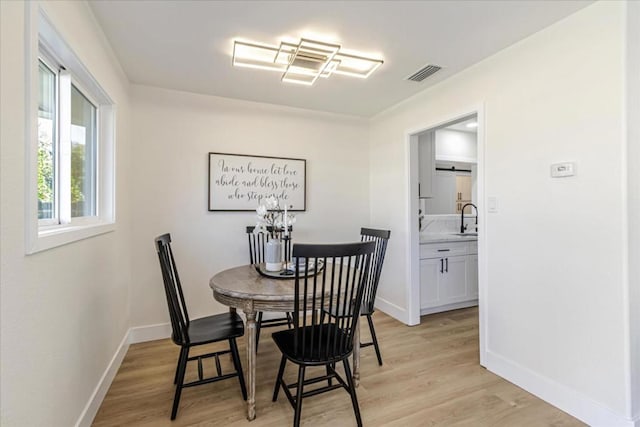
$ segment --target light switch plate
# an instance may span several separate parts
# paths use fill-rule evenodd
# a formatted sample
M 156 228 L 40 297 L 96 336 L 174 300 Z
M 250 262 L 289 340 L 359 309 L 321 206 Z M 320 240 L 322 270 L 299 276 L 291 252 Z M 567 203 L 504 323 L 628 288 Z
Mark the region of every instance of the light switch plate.
M 497 213 L 498 211 L 498 202 L 497 197 L 493 196 L 491 196 L 487 198 L 488 212 L 491 213 Z
M 551 177 L 557 178 L 575 176 L 575 162 L 564 162 L 562 163 L 551 164 Z

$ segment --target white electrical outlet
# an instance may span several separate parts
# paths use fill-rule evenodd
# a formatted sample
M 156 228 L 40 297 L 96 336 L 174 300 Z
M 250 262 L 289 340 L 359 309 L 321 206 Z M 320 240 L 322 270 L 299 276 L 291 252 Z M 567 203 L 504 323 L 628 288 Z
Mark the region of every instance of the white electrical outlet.
M 575 175 L 575 162 L 565 162 L 561 163 L 551 164 L 551 177 L 557 178 L 562 177 L 569 177 Z

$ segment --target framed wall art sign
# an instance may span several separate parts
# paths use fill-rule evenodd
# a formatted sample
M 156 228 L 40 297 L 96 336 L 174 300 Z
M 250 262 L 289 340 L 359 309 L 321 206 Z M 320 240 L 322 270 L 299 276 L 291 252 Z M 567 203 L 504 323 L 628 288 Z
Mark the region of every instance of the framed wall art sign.
M 306 211 L 306 159 L 300 159 L 260 156 L 255 156 L 209 152 L 208 211 L 255 211 L 261 199 L 273 196 L 279 200 L 280 206 L 289 205 L 291 211 Z

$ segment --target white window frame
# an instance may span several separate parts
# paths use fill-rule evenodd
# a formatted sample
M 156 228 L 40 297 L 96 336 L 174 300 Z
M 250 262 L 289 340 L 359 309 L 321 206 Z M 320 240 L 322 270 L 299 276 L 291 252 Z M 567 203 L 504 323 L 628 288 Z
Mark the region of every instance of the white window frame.
M 57 172 L 59 169 L 58 156 L 56 152 L 55 164 L 56 172 L 54 175 L 54 183 L 53 206 L 54 215 L 53 218 L 45 219 L 38 219 L 39 226 L 51 226 L 59 224 L 59 217 L 54 214 L 59 211 L 58 207 L 60 202 L 58 189 L 60 188 L 59 175 Z M 55 75 L 56 82 L 55 87 L 55 97 L 56 103 L 58 103 L 59 97 L 59 64 L 49 55 L 40 51 L 38 57 L 38 62 L 42 61 L 47 68 Z M 53 133 L 56 140 L 59 139 L 59 129 L 58 125 L 59 121 L 57 116 L 59 112 L 57 108 L 53 120 L 54 131 Z
M 38 2 L 25 2 L 27 35 L 26 40 L 26 103 L 27 107 L 26 140 L 26 153 L 25 232 L 25 253 L 30 254 L 67 244 L 115 230 L 115 105 L 109 96 L 87 69 L 56 29 Z M 66 80 L 68 85 L 72 84 L 96 106 L 97 145 L 96 160 L 96 216 L 90 216 L 71 218 L 62 206 L 66 200 L 59 200 L 58 210 L 60 217 L 56 221 L 38 220 L 37 165 L 38 135 L 37 131 L 38 113 L 38 59 L 42 56 L 47 61 L 64 65 L 65 71 L 59 73 L 59 82 Z M 64 165 L 57 164 L 59 178 L 66 176 L 60 173 L 60 168 L 64 169 Z M 64 136 L 58 133 L 57 137 L 60 141 Z M 60 195 L 58 186 L 56 192 Z

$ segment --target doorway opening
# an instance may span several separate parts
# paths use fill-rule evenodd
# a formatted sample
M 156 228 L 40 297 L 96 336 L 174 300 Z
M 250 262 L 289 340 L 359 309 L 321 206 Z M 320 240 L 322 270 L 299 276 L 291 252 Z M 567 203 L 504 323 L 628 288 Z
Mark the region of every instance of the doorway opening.
M 484 183 L 484 116 L 481 106 L 456 115 L 447 116 L 406 133 L 408 147 L 409 209 L 409 230 L 408 266 L 410 279 L 407 290 L 407 305 L 409 309 L 409 324 L 415 325 L 421 322 L 420 316 L 479 305 L 480 362 L 484 365 L 485 321 L 485 257 L 486 237 L 483 196 Z

